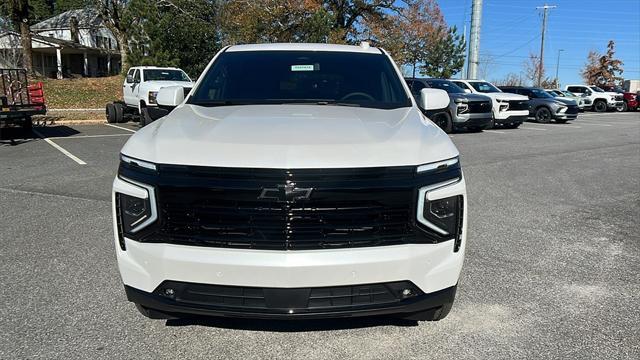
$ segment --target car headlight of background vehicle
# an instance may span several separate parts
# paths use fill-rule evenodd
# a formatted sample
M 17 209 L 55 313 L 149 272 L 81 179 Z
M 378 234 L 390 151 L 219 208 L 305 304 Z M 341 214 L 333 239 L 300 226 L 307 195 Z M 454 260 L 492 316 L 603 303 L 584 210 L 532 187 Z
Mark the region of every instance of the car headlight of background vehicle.
M 459 101 L 461 102 L 456 102 L 457 108 L 457 114 L 463 114 L 468 112 L 469 111 L 469 107 L 467 103 L 465 102 Z
M 158 91 L 149 91 L 148 96 L 148 100 L 149 104 L 157 104 L 157 97 Z
M 509 105 L 508 100 L 501 99 L 497 99 L 497 100 L 499 107 L 499 111 L 506 111 L 509 109 Z

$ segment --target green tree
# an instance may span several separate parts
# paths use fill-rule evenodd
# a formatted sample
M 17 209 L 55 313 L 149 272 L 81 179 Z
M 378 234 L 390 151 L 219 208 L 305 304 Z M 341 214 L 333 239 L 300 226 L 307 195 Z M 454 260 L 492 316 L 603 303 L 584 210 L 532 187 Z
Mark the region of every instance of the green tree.
M 93 2 L 90 0 L 54 0 L 53 12 L 54 15 L 60 14 L 70 10 L 79 9 L 85 8 L 85 7 L 93 5 Z
M 420 74 L 441 78 L 450 78 L 462 70 L 464 64 L 466 43 L 463 37 L 457 33 L 457 28 L 454 26 L 447 30 L 442 27 L 439 30 L 440 36 L 436 36 L 436 40 L 427 49 L 426 54 L 420 67 Z
M 198 76 L 213 56 L 220 49 L 219 32 L 216 4 L 209 0 L 162 0 L 158 1 L 150 0 L 131 0 L 125 21 L 132 24 L 128 32 L 129 46 L 129 62 L 134 65 L 178 66 L 194 77 Z

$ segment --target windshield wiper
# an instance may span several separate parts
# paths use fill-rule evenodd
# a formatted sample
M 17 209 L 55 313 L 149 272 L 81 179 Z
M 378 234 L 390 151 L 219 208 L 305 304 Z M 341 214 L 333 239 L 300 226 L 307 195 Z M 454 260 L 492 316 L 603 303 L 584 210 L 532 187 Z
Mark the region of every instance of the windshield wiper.
M 338 106 L 359 107 L 362 105 L 355 103 L 350 103 L 340 102 L 333 100 L 319 100 L 321 101 L 317 101 L 299 102 L 298 101 L 292 102 L 283 102 L 283 104 L 302 105 L 319 105 Z

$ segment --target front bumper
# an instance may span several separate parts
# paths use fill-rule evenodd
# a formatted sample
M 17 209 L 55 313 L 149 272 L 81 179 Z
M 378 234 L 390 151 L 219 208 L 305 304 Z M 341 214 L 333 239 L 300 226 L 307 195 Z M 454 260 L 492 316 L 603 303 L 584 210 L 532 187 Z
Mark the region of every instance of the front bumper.
M 607 105 L 608 109 L 615 109 L 624 105 L 624 101 L 616 101 L 614 102 L 607 102 Z
M 460 114 L 456 116 L 453 121 L 453 126 L 458 129 L 459 128 L 464 128 L 468 127 L 479 128 L 483 129 L 489 127 L 491 123 L 492 119 L 492 112 L 486 113 L 472 113 Z
M 152 318 L 180 318 L 191 315 L 200 316 L 210 316 L 244 318 L 291 320 L 326 318 L 337 318 L 388 315 L 395 314 L 409 319 L 424 320 L 424 312 L 435 311 L 444 305 L 454 302 L 457 286 L 453 286 L 430 294 L 422 294 L 393 303 L 373 305 L 355 305 L 331 308 L 316 308 L 308 309 L 292 307 L 255 308 L 250 306 L 216 305 L 200 303 L 181 304 L 179 300 L 175 300 L 155 293 L 148 293 L 125 285 L 125 290 L 128 300 L 142 306 L 148 310 Z M 279 290 L 284 294 L 291 290 L 295 293 L 303 292 L 309 293 L 309 289 L 269 289 L 272 298 L 277 296 Z M 283 294 L 284 298 L 280 299 L 283 303 L 296 299 Z M 363 297 L 370 297 L 368 294 Z

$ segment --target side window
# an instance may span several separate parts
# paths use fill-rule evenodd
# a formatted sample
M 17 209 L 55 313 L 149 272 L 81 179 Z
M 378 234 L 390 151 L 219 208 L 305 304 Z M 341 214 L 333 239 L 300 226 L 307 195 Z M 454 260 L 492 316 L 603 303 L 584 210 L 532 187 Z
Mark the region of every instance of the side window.
M 132 79 L 134 75 L 135 69 L 130 69 L 127 74 L 127 78 L 126 82 L 128 83 L 132 83 L 132 82 L 128 80 Z
M 573 86 L 569 87 L 568 86 L 568 91 L 575 93 L 583 93 L 585 92 L 583 87 Z
M 419 81 L 412 81 L 411 90 L 412 94 L 417 95 L 419 95 L 421 90 L 427 87 L 426 86 L 424 83 L 423 83 Z
M 136 70 L 133 77 L 135 83 L 139 83 L 140 81 L 140 71 L 136 69 Z
M 455 84 L 463 89 L 465 89 L 469 90 L 469 88 L 465 83 L 461 82 L 455 82 L 454 80 L 454 84 Z

